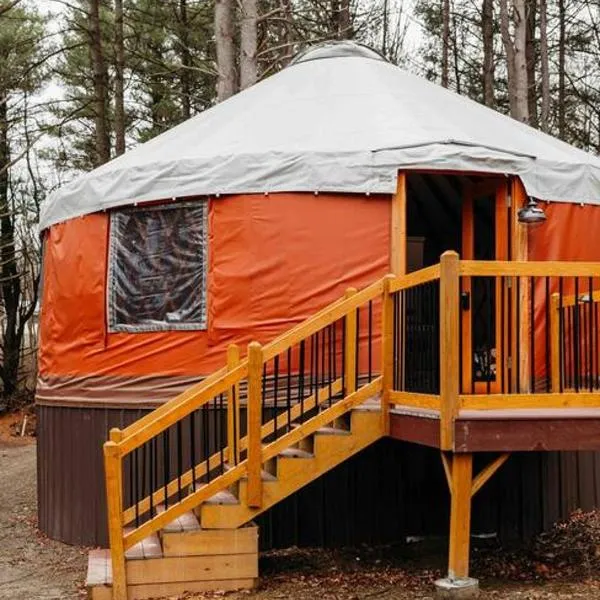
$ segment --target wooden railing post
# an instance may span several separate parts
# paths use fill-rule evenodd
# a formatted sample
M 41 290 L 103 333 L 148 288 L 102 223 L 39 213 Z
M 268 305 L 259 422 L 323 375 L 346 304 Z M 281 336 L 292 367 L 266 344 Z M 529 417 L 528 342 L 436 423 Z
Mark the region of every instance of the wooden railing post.
M 248 468 L 247 479 L 247 503 L 249 507 L 259 508 L 262 504 L 262 480 L 261 473 L 262 469 L 261 420 L 262 388 L 261 384 L 263 365 L 263 354 L 262 347 L 258 342 L 253 342 L 248 345 L 248 390 L 247 413 L 247 436 L 248 440 L 247 461 Z
M 107 501 L 108 527 L 113 579 L 112 586 L 112 600 L 127 600 L 127 588 L 124 545 L 123 538 L 123 517 L 122 464 L 117 441 L 120 436 L 120 430 L 111 430 L 111 441 L 104 443 L 104 454 Z
M 440 273 L 440 398 L 441 405 L 440 416 L 440 444 L 442 450 L 452 450 L 454 445 L 454 421 L 458 412 L 459 394 L 459 356 L 460 352 L 459 339 L 459 257 L 457 253 L 452 251 L 447 251 L 441 256 Z
M 560 359 L 560 348 L 561 344 L 560 333 L 559 294 L 555 293 L 551 295 L 550 310 L 550 349 L 551 389 L 553 393 L 560 393 L 561 370 Z
M 389 405 L 390 392 L 393 387 L 393 356 L 394 312 L 393 298 L 390 289 L 391 282 L 395 279 L 395 275 L 389 275 L 384 278 L 382 301 L 382 357 L 381 361 L 382 377 L 381 409 L 382 427 L 383 434 L 388 434 L 390 426 Z
M 238 464 L 240 456 L 239 439 L 240 441 L 240 410 L 239 405 L 240 401 L 239 392 L 239 384 L 235 383 L 227 392 L 227 431 L 228 461 L 231 466 Z M 227 351 L 227 367 L 229 372 L 237 367 L 240 361 L 240 352 L 239 347 L 235 344 L 229 344 Z
M 344 371 L 345 375 L 345 390 L 344 392 L 346 396 L 356 391 L 357 385 L 357 319 L 356 310 L 353 310 L 345 316 L 345 367 Z M 344 297 L 349 298 L 358 292 L 355 288 L 348 288 Z

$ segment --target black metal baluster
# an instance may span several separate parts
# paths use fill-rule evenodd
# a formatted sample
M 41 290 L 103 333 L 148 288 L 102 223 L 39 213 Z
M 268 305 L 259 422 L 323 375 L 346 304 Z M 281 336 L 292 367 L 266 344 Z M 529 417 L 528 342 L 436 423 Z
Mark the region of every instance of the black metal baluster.
M 274 408 L 274 429 L 272 439 L 273 440 L 277 439 L 278 435 L 278 402 L 279 380 L 279 355 L 274 356 L 274 402 L 273 400 Z
M 287 419 L 287 431 L 289 432 L 291 429 L 291 388 L 292 366 L 292 350 L 290 346 L 287 351 L 287 384 L 286 397 Z
M 218 426 L 220 455 L 221 473 L 224 473 L 225 469 L 225 458 L 224 454 L 225 446 L 225 441 L 223 421 L 224 411 L 224 395 L 222 392 L 219 396 Z
M 360 307 L 356 307 L 356 323 L 355 346 L 356 350 L 355 355 L 355 371 L 354 375 L 355 381 L 355 390 L 359 389 L 359 382 L 360 348 Z
M 182 470 L 183 456 L 182 431 L 182 426 L 181 421 L 178 421 L 176 425 L 177 447 L 177 475 L 178 497 L 179 502 L 181 502 L 182 498 L 181 478 Z
M 516 330 L 515 334 L 516 338 L 516 356 L 515 360 L 516 364 L 515 368 L 516 374 L 515 383 L 516 381 L 516 392 L 521 393 L 521 371 L 520 367 L 521 347 L 520 349 L 521 343 L 520 335 L 521 329 L 521 295 L 520 291 L 521 285 L 521 279 L 518 275 L 516 278 L 516 305 L 515 309 L 516 317 Z
M 368 382 L 371 382 L 373 378 L 372 349 L 373 318 L 373 303 L 371 299 L 368 304 Z
M 486 385 L 486 391 L 489 396 L 491 393 L 491 380 L 492 374 L 491 365 L 492 355 L 491 357 L 492 345 L 492 329 L 493 307 L 493 303 L 491 287 L 491 277 L 486 277 L 482 283 L 485 287 L 484 293 L 487 301 L 486 302 L 485 310 L 486 314 L 485 321 L 486 333 L 485 331 L 486 341 L 483 350 L 488 354 L 484 359 L 487 372 L 485 373 Z
M 189 415 L 190 439 L 191 463 L 192 477 L 192 489 L 195 493 L 196 489 L 196 444 L 195 423 L 195 419 L 196 411 L 194 411 Z M 235 422 L 234 425 L 235 428 Z
M 342 322 L 342 337 L 341 341 L 342 347 L 341 375 L 342 383 L 342 397 L 345 397 L 347 395 L 346 370 L 346 332 L 347 318 L 348 317 L 344 316 Z
M 211 482 L 210 457 L 210 405 L 207 401 L 202 407 L 202 421 L 201 425 L 202 427 L 202 440 L 203 444 L 204 460 L 206 464 L 206 482 Z
M 548 394 L 551 390 L 551 363 L 550 365 L 551 351 L 550 312 L 551 308 L 550 281 L 550 277 L 545 277 L 545 369 L 546 391 Z
M 327 326 L 328 344 L 328 405 L 332 406 L 333 394 L 332 387 L 335 380 L 335 351 L 334 340 L 335 322 Z
M 399 312 L 398 308 L 399 302 L 399 292 L 397 292 L 392 295 L 393 301 L 393 390 L 399 390 L 398 361 L 398 343 L 399 321 L 398 314 Z
M 574 375 L 575 391 L 579 393 L 580 387 L 580 361 L 581 357 L 580 338 L 581 333 L 580 326 L 579 303 L 579 282 L 578 278 L 575 278 L 575 286 L 573 318 L 574 344 Z
M 261 393 L 261 423 L 266 423 L 268 419 L 266 412 L 267 412 L 266 399 L 266 389 L 267 367 L 267 363 L 266 360 L 263 364 L 262 380 Z
M 535 392 L 535 314 L 535 282 L 534 277 L 530 277 L 530 351 L 531 355 L 530 366 L 530 388 L 531 392 Z
M 326 347 L 326 343 L 325 338 L 326 328 L 321 329 L 321 379 L 320 388 L 324 388 L 326 383 L 326 351 L 325 353 Z
M 155 476 L 155 438 L 151 438 L 149 442 L 150 446 L 149 451 L 149 485 L 150 489 L 149 500 L 150 518 L 153 518 L 154 514 L 154 497 L 155 487 L 157 483 Z
M 591 276 L 588 280 L 588 327 L 587 331 L 588 339 L 588 387 L 591 393 L 594 389 L 594 314 L 593 310 L 594 302 L 594 292 L 592 279 Z
M 560 382 L 560 392 L 562 393 L 565 385 L 566 367 L 565 326 L 563 308 L 563 279 L 561 276 L 559 279 L 559 346 Z
M 301 423 L 304 419 L 304 380 L 305 358 L 305 340 L 300 341 L 299 372 L 299 383 L 298 387 L 299 393 Z
M 138 448 L 133 451 L 134 465 L 134 492 L 135 524 L 136 528 L 139 527 L 139 481 Z
M 168 485 L 170 477 L 169 478 L 170 473 L 169 462 L 170 458 L 169 445 L 169 431 L 168 429 L 162 432 L 163 448 L 163 471 L 164 499 L 164 503 L 165 509 L 168 508 L 169 504 Z

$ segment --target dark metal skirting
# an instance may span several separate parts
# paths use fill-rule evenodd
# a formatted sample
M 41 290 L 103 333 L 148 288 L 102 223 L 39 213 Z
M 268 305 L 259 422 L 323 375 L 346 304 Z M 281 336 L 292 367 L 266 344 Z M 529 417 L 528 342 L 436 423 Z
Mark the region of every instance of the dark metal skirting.
M 389 438 L 376 443 L 276 506 L 258 519 L 262 549 L 301 546 L 332 546 L 402 542 L 408 535 L 447 535 L 449 498 L 438 450 Z M 40 529 L 52 538 L 74 544 L 107 547 L 105 497 L 101 448 L 111 427 L 123 427 L 142 416 L 144 410 L 38 406 L 38 504 Z M 496 532 L 505 540 L 527 539 L 576 508 L 590 509 L 600 505 L 600 454 L 591 452 L 530 452 L 514 454 L 473 500 L 473 532 Z M 493 455 L 476 454 L 475 470 L 484 467 Z

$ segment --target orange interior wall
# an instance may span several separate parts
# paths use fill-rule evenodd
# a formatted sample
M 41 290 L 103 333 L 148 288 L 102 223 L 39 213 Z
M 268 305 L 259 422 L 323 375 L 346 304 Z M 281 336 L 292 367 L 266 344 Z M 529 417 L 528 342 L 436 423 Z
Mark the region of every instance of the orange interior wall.
M 208 330 L 141 333 L 109 333 L 106 328 L 106 290 L 108 227 L 108 214 L 94 214 L 54 226 L 46 233 L 40 351 L 40 372 L 42 376 L 88 375 L 200 375 L 209 373 L 224 364 L 227 344 L 234 342 L 244 345 L 253 339 L 264 343 L 342 295 L 348 286 L 363 287 L 389 271 L 390 202 L 388 197 L 367 197 L 327 194 L 270 194 L 229 196 L 209 201 Z

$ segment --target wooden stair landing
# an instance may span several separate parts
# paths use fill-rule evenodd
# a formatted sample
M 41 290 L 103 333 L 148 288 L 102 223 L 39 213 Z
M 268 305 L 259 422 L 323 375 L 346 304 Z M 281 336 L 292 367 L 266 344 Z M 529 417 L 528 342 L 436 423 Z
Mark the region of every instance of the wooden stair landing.
M 163 528 L 158 535 L 154 534 L 129 549 L 126 554 L 127 600 L 142 600 L 155 597 L 180 595 L 186 592 L 229 591 L 255 587 L 258 575 L 258 529 L 253 522 L 254 518 L 379 439 L 383 436 L 382 422 L 378 404 L 371 399 L 342 417 L 306 436 L 299 442 L 283 450 L 263 465 L 262 504 L 260 508 L 252 508 L 247 505 L 247 480 L 243 478 L 222 490 L 191 512 L 183 514 Z M 109 550 L 95 550 L 89 554 L 87 586 L 92 600 L 111 600 L 112 576 Z

